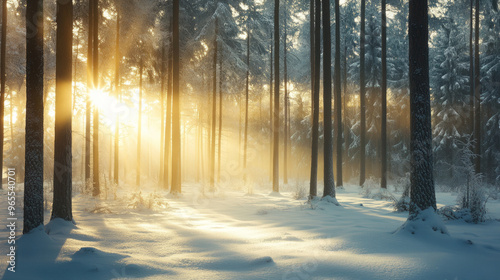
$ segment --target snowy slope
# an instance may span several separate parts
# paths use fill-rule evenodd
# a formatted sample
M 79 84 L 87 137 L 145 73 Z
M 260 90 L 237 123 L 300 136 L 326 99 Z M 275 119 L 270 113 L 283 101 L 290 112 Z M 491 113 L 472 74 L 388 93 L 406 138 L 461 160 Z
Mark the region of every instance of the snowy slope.
M 132 199 L 124 193 L 119 200 L 97 201 L 81 194 L 74 197 L 74 215 L 77 226 L 57 219 L 45 227 L 48 234 L 40 230 L 17 239 L 16 272 L 7 271 L 7 229 L 2 227 L 2 235 L 5 239 L 0 247 L 2 279 L 263 279 L 497 279 L 500 274 L 500 221 L 500 202 L 489 201 L 490 216 L 493 220 L 477 225 L 454 221 L 445 223 L 451 236 L 438 234 L 428 235 L 392 234 L 406 219 L 407 213 L 393 213 L 390 202 L 361 198 L 357 186 L 338 191 L 337 197 L 341 206 L 316 201 L 312 207 L 303 200 L 294 200 L 291 192 L 269 195 L 269 191 L 262 190 L 251 195 L 235 190 L 200 196 L 198 185 L 185 185 L 182 197 L 172 198 L 165 192 L 144 193 Z M 455 197 L 447 193 L 438 193 L 438 203 L 450 205 L 454 203 Z M 1 192 L 0 209 L 7 209 L 6 193 Z M 7 211 L 0 211 L 0 218 L 6 225 Z

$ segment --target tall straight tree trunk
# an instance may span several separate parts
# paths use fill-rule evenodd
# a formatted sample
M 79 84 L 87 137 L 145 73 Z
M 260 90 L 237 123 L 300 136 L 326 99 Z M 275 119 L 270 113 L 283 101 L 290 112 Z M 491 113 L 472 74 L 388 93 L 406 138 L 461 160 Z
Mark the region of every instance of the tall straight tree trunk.
M 97 196 L 100 194 L 99 171 L 100 173 L 99 162 L 99 111 L 96 105 L 94 109 L 93 124 L 93 196 Z M 99 17 L 98 0 L 93 0 L 93 33 L 92 31 L 93 38 L 93 77 L 94 89 L 99 89 L 99 64 L 98 55 L 99 49 L 98 28 L 99 22 L 98 24 Z
M 166 100 L 167 106 L 166 110 L 165 133 L 164 142 L 165 140 L 164 161 L 164 189 L 168 189 L 170 182 L 169 171 L 171 164 L 170 158 L 171 140 L 171 134 L 172 112 L 172 72 L 173 66 L 172 47 L 169 47 L 167 57 L 167 69 L 168 67 L 167 76 L 167 96 Z
M 474 123 L 475 121 L 474 132 L 475 147 L 474 151 L 476 155 L 474 164 L 475 166 L 475 173 L 477 174 L 481 173 L 481 97 L 480 68 L 479 39 L 480 29 L 479 31 L 480 23 L 480 9 L 479 0 L 476 0 L 475 5 L 475 64 L 474 62 L 475 68 L 475 116 Z
M 165 45 L 163 41 L 162 43 L 161 63 L 160 72 L 160 92 L 161 114 L 161 125 L 160 123 L 161 128 L 160 155 L 160 160 L 159 181 L 159 185 L 164 185 L 164 165 L 165 161 L 164 154 L 165 144 L 164 146 L 165 138 L 165 101 L 164 90 L 165 84 L 164 86 L 165 66 Z
M 365 181 L 365 174 L 366 160 L 365 156 L 366 142 L 366 118 L 365 89 L 366 84 L 365 77 L 365 19 L 366 9 L 365 0 L 361 0 L 361 16 L 360 47 L 360 172 L 360 186 L 363 186 Z
M 381 188 L 387 189 L 387 58 L 386 35 L 386 0 L 381 0 L 382 17 L 382 21 L 381 19 L 382 26 L 381 30 L 382 34 L 382 40 L 381 44 L 382 52 L 381 56 L 382 62 L 382 78 L 381 89 L 382 93 L 381 116 Z
M 140 59 L 139 74 L 139 99 L 138 132 L 137 145 L 136 178 L 136 186 L 140 188 L 141 176 L 141 146 L 142 120 L 142 98 L 143 84 L 142 86 L 143 80 L 143 59 L 142 54 Z
M 311 14 L 311 16 L 314 20 L 313 29 L 314 27 L 314 44 L 311 52 L 314 52 L 314 59 L 312 63 L 314 67 L 311 79 L 312 80 L 313 90 L 312 103 L 313 107 L 312 114 L 313 118 L 312 123 L 312 138 L 311 161 L 310 190 L 310 200 L 317 195 L 317 184 L 318 162 L 319 131 L 319 94 L 320 72 L 320 56 L 321 48 L 320 44 L 321 34 L 321 4 L 320 0 L 315 0 L 315 13 Z
M 333 150 L 332 127 L 332 92 L 331 55 L 330 10 L 330 0 L 322 0 L 323 38 L 323 96 L 324 118 L 324 188 L 323 197 L 330 196 L 334 198 L 335 196 L 335 184 L 333 170 Z
M 172 120 L 173 118 L 172 127 L 172 182 L 171 193 L 181 193 L 181 162 L 180 153 L 181 149 L 180 120 L 180 88 L 179 90 L 180 82 L 180 62 L 179 35 L 179 0 L 173 0 L 173 105 Z
M 221 163 L 221 156 L 222 152 L 221 150 L 222 132 L 222 105 L 223 107 L 222 99 L 223 95 L 222 88 L 222 73 L 223 53 L 221 49 L 221 53 L 219 57 L 219 117 L 218 138 L 218 161 L 217 182 L 220 183 Z
M 93 2 L 97 0 L 89 0 L 88 15 L 89 19 L 88 24 L 87 65 L 87 94 L 86 105 L 85 128 L 85 184 L 89 183 L 91 179 L 91 172 L 90 168 L 91 164 L 91 114 L 92 112 L 91 101 L 89 97 L 92 89 L 94 88 L 93 81 L 92 73 L 93 69 L 93 30 L 94 32 L 93 23 Z
M 7 13 L 8 15 L 7 6 L 7 0 L 2 0 L 2 24 L 1 35 L 0 58 L 0 111 L 0 139 L 2 144 L 0 144 L 0 169 L 3 173 L 3 167 L 4 135 L 4 108 L 5 98 L 6 76 L 6 46 L 7 24 Z
M 274 83 L 274 122 L 273 141 L 274 145 L 273 150 L 273 192 L 279 192 L 279 120 L 279 95 L 280 87 L 279 82 L 280 78 L 279 47 L 280 43 L 279 20 L 280 0 L 275 0 L 274 15 L 274 51 L 275 49 L 274 66 L 275 75 Z
M 53 205 L 51 219 L 60 218 L 71 222 L 73 218 L 72 213 L 72 60 L 73 16 L 73 1 L 57 1 L 57 28 L 56 51 L 56 85 L 55 108 L 55 121 L 54 152 Z
M 120 46 L 120 10 L 118 7 L 117 14 L 116 39 L 115 54 L 115 97 L 118 102 L 120 95 Z M 116 120 L 115 129 L 114 144 L 114 172 L 113 179 L 115 184 L 119 184 L 119 129 L 120 123 L 119 116 L 117 113 Z
M 284 146 L 284 150 L 283 157 L 284 155 L 283 170 L 284 184 L 288 184 L 288 144 L 289 140 L 288 129 L 288 98 L 289 100 L 287 82 L 288 82 L 287 71 L 287 19 L 288 15 L 287 10 L 287 5 L 286 0 L 285 1 L 284 27 L 284 40 L 283 38 L 284 44 L 283 50 L 284 62 L 284 120 L 284 140 L 283 138 Z
M 247 176 L 247 151 L 248 129 L 248 119 L 249 97 L 249 86 L 250 80 L 249 82 L 250 74 L 250 28 L 248 23 L 249 19 L 247 19 L 247 36 L 246 45 L 247 49 L 246 60 L 247 67 L 246 76 L 245 102 L 245 117 L 244 140 L 244 148 L 243 171 L 243 178 L 244 182 L 246 182 Z
M 344 100 L 343 104 L 344 108 L 343 112 L 344 116 L 343 118 L 344 122 L 344 139 L 345 143 L 344 148 L 345 146 L 344 151 L 346 166 L 348 166 L 349 162 L 349 154 L 350 140 L 350 136 L 348 122 L 349 114 L 348 116 L 347 105 L 347 101 L 348 103 L 347 97 L 348 91 L 347 77 L 348 73 L 347 68 L 348 70 L 347 59 L 347 43 L 345 38 L 344 43 L 344 59 L 343 64 L 344 62 L 343 84 Z M 350 177 L 347 178 L 350 179 Z
M 340 19 L 340 7 L 339 0 L 335 0 L 335 66 L 334 64 L 335 70 L 334 92 L 335 98 L 335 112 L 336 116 L 335 119 L 336 125 L 335 129 L 336 133 L 336 157 L 337 183 L 337 187 L 343 186 L 342 165 L 343 162 L 342 157 L 342 114 L 342 109 L 341 86 L 341 71 L 340 62 L 341 58 L 340 51 L 341 53 L 340 36 L 341 38 L 340 29 L 341 22 Z
M 27 1 L 26 12 L 26 21 L 37 29 L 31 30 L 27 25 L 26 34 L 26 128 L 25 151 L 25 179 L 23 233 L 28 233 L 39 226 L 43 226 L 44 220 L 43 189 L 43 150 L 44 128 L 43 124 L 44 116 L 44 98 L 43 75 L 44 71 L 43 48 L 43 32 L 44 28 L 43 19 L 43 0 L 36 1 Z
M 270 98 L 269 102 L 270 124 L 270 142 L 269 149 L 270 153 L 269 170 L 269 177 L 271 182 L 272 182 L 273 170 L 273 121 L 273 75 L 274 77 L 273 70 L 273 47 L 271 43 L 270 50 L 270 79 L 269 84 Z
M 436 209 L 436 203 L 433 176 L 431 116 L 429 85 L 428 38 L 429 34 L 428 29 L 428 11 L 427 0 L 410 0 L 409 5 L 409 60 L 410 86 L 411 142 L 410 146 L 411 160 L 411 171 L 410 175 L 411 187 L 411 199 L 409 220 L 415 219 L 421 211 L 431 208 Z
M 474 0 L 470 0 L 470 16 L 469 14 L 470 19 L 469 32 L 470 32 L 469 37 L 469 87 L 470 85 L 469 94 L 469 102 L 470 112 L 469 116 L 470 120 L 470 135 L 473 136 L 474 134 L 474 102 L 475 98 L 474 96 L 475 92 L 474 83 L 474 61 L 473 40 L 474 20 L 473 16 L 474 4 Z
M 217 92 L 217 63 L 218 45 L 217 41 L 218 31 L 218 18 L 216 18 L 215 23 L 215 33 L 213 45 L 214 50 L 213 57 L 213 74 L 212 78 L 213 78 L 212 84 L 213 88 L 212 97 L 212 119 L 211 128 L 212 126 L 211 133 L 211 147 L 210 170 L 210 191 L 214 192 L 215 188 L 215 146 L 216 124 L 216 114 Z

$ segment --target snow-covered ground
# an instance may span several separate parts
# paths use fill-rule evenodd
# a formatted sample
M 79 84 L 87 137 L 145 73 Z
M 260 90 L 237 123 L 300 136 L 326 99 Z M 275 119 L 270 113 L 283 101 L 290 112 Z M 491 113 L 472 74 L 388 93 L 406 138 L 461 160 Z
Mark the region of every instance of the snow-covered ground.
M 230 190 L 201 196 L 199 185 L 185 184 L 181 197 L 171 197 L 167 192 L 146 190 L 132 198 L 130 193 L 119 193 L 117 200 L 96 200 L 80 194 L 74 197 L 74 210 L 75 226 L 59 220 L 52 221 L 46 228 L 47 234 L 40 230 L 17 239 L 15 273 L 6 270 L 9 247 L 7 243 L 8 229 L 2 225 L 1 234 L 5 240 L 0 245 L 2 279 L 92 279 L 357 279 L 500 279 L 500 201 L 490 200 L 487 205 L 489 221 L 476 225 L 459 221 L 445 222 L 450 236 L 439 234 L 424 235 L 392 234 L 406 221 L 407 213 L 393 213 L 391 202 L 362 198 L 357 187 L 352 186 L 338 191 L 337 196 L 341 206 L 315 201 L 312 206 L 304 200 L 295 200 L 293 191 L 270 195 L 269 186 L 250 195 L 241 190 Z M 0 201 L 0 219 L 7 226 L 7 194 L 2 190 Z M 451 205 L 455 203 L 455 194 L 437 193 L 438 204 Z M 22 214 L 18 213 L 18 225 L 22 225 Z M 47 220 L 51 213 L 46 212 Z

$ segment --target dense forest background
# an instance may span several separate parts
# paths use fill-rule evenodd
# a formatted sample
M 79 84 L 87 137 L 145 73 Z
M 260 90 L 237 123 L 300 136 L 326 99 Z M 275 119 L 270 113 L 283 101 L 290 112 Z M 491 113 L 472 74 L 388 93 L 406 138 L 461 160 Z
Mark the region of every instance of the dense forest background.
M 273 52 L 274 1 L 180 1 L 180 89 L 182 180 L 209 182 L 211 175 L 216 183 L 243 180 L 248 184 L 267 182 L 272 176 L 272 140 Z M 88 90 L 88 1 L 75 0 L 73 34 L 73 179 L 76 186 L 84 189 L 90 178 L 86 173 L 85 146 L 89 121 L 94 125 L 99 122 L 99 181 L 108 188 L 119 183 L 134 185 L 144 183 L 169 185 L 168 163 L 172 153 L 168 136 L 170 119 L 171 55 L 171 1 L 121 1 L 99 0 L 98 17 L 98 87 Z M 500 179 L 500 15 L 493 1 L 479 1 L 479 29 L 475 31 L 472 24 L 476 14 L 472 1 L 430 1 L 429 41 L 433 144 L 436 184 L 455 190 L 468 180 L 469 162 L 463 158 L 471 145 L 479 144 L 480 171 L 486 184 L 499 186 Z M 340 0 L 340 68 L 342 84 L 341 114 L 342 118 L 341 150 L 344 181 L 359 182 L 361 148 L 366 151 L 366 179 L 377 183 L 380 178 L 381 142 L 382 72 L 381 1 L 366 1 L 365 52 L 366 109 L 365 148 L 361 146 L 360 100 L 360 1 Z M 280 7 L 280 68 L 280 153 L 280 180 L 307 181 L 310 177 L 312 125 L 309 1 L 283 0 Z M 408 1 L 387 0 L 387 127 L 388 179 L 390 184 L 406 177 L 410 167 L 409 158 L 410 131 L 408 53 Z M 25 69 L 25 1 L 7 1 L 7 35 L 4 125 L 4 168 L 15 167 L 18 171 L 18 181 L 23 182 L 26 109 Z M 54 158 L 56 31 L 56 1 L 44 1 L 44 159 Z M 479 32 L 480 102 L 474 101 L 472 74 L 472 48 L 475 41 L 473 32 Z M 319 116 L 319 159 L 318 178 L 323 178 L 323 116 L 322 112 Z M 51 182 L 54 175 L 54 161 L 44 160 L 44 181 Z M 92 105 L 99 109 L 98 120 L 86 118 L 88 95 Z M 480 103 L 479 126 L 472 120 Z M 474 127 L 479 127 L 481 137 L 471 137 Z M 331 32 L 335 39 L 335 21 L 332 15 Z M 320 111 L 324 111 L 320 95 Z

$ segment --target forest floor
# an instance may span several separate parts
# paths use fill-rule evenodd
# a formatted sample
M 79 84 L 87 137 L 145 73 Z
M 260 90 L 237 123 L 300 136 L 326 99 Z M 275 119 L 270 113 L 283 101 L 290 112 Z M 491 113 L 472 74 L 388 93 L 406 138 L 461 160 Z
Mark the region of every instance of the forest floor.
M 201 195 L 200 185 L 186 184 L 180 197 L 172 197 L 166 192 L 152 189 L 134 193 L 119 191 L 116 199 L 96 200 L 84 194 L 75 194 L 73 208 L 75 225 L 59 220 L 53 221 L 42 229 L 21 237 L 22 213 L 18 212 L 15 273 L 8 270 L 7 254 L 10 250 L 7 240 L 9 229 L 2 225 L 0 236 L 6 240 L 0 242 L 0 279 L 93 279 L 361 279 L 494 279 L 500 275 L 500 200 L 491 200 L 487 203 L 489 221 L 479 224 L 469 224 L 462 221 L 445 221 L 450 236 L 438 233 L 418 235 L 393 234 L 405 221 L 408 213 L 394 213 L 391 201 L 363 198 L 359 187 L 349 186 L 338 191 L 337 196 L 340 206 L 318 201 L 308 204 L 305 199 L 295 199 L 297 192 L 292 186 L 278 194 L 269 192 L 270 186 L 253 190 L 252 195 L 242 190 L 229 190 Z M 7 226 L 7 192 L 0 190 L 0 219 Z M 437 197 L 440 206 L 455 204 L 456 194 L 438 192 Z M 50 216 L 50 211 L 46 211 L 46 221 Z

